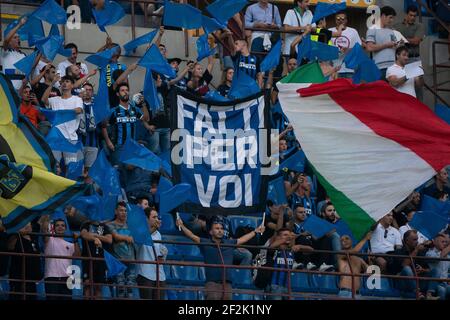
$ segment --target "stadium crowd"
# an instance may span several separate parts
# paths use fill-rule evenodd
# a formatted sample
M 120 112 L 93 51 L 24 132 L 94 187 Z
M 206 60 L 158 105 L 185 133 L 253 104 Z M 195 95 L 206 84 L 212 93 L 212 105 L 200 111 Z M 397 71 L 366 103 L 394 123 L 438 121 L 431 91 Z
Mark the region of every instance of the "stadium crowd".
M 71 56 L 57 64 L 40 55 L 29 79 L 13 66 L 26 55 L 20 50 L 19 28 L 27 22 L 25 17 L 5 36 L 0 57 L 1 70 L 11 81 L 20 99 L 20 111 L 44 137 L 52 128 L 52 124 L 39 109 L 76 110 L 76 119 L 57 125 L 66 140 L 74 146 L 83 144 L 77 152 L 52 151 L 58 164 L 56 174 L 89 184 L 91 194 L 102 194 L 99 186 L 88 174 L 101 151 L 105 151 L 109 162 L 119 173 L 122 194 L 114 205 L 114 218 L 106 221 L 90 220 L 82 209 L 69 205 L 64 208 L 64 215 L 52 220 L 48 215 L 36 218 L 17 233 L 10 235 L 0 226 L 0 251 L 5 252 L 105 258 L 108 251 L 117 259 L 126 260 L 126 270 L 113 277 L 117 298 L 137 298 L 134 291 L 125 286 L 140 285 L 139 296 L 146 299 L 164 299 L 168 295 L 165 291 L 155 289 L 156 285 L 163 288 L 168 280 L 168 269 L 149 264 L 132 264 L 132 260 L 169 261 L 175 246 L 156 242 L 152 245 L 136 245 L 127 224 L 128 203 L 140 206 L 145 213 L 153 241 L 165 240 L 165 230 L 171 235 L 185 236 L 199 246 L 198 256 L 208 264 L 264 265 L 280 269 L 302 269 L 359 274 L 366 272 L 369 265 L 377 265 L 386 275 L 429 276 L 443 280 L 420 283 L 420 297 L 426 299 L 449 299 L 450 287 L 448 281 L 449 261 L 419 260 L 369 256 L 352 256 L 349 260 L 345 254 L 319 253 L 315 250 L 324 250 L 448 258 L 450 250 L 449 229 L 443 230 L 432 239 L 427 238 L 408 224 L 419 209 L 423 195 L 447 202 L 450 193 L 448 171 L 442 170 L 430 181 L 383 218 L 358 243 L 308 165 L 302 173 L 283 167 L 283 160 L 276 178 L 282 176 L 288 203 L 276 203 L 268 198 L 263 223 L 233 226 L 234 217 L 180 214 L 174 212 L 167 217 L 159 215 L 160 199 L 158 189 L 162 178 L 171 179 L 167 171 L 153 172 L 121 162 L 120 156 L 127 139 L 131 138 L 159 156 L 170 151 L 170 123 L 169 92 L 174 86 L 200 96 L 209 96 L 214 90 L 211 85 L 213 65 L 219 60 L 210 55 L 206 65 L 177 58 L 164 45 L 165 28 L 157 16 L 151 24 L 160 28 L 155 43 L 177 75 L 172 78 L 153 72 L 160 108 L 151 108 L 141 92 L 129 92 L 138 64 L 122 64 L 120 47 L 105 68 L 111 110 L 108 119 L 97 124 L 93 110 L 96 87 L 91 80 L 99 70 L 92 70 L 79 58 L 77 44 L 67 43 L 64 48 L 72 50 Z M 292 9 L 282 18 L 277 7 L 266 0 L 259 0 L 231 18 L 226 29 L 216 31 L 216 35 L 226 46 L 221 45 L 218 56 L 224 74 L 217 93 L 227 98 L 235 73 L 245 73 L 272 97 L 272 106 L 278 102 L 275 82 L 309 61 L 297 61 L 297 46 L 308 33 L 312 40 L 339 47 L 340 59 L 333 61 L 319 61 L 326 79 L 352 78 L 354 70 L 346 67 L 342 57 L 358 43 L 371 55 L 385 81 L 400 91 L 423 100 L 422 77 L 407 79 L 404 65 L 420 60 L 420 44 L 425 34 L 423 25 L 417 21 L 418 8 L 410 6 L 401 18 L 392 7 L 381 7 L 381 28 L 368 30 L 364 38 L 352 25 L 344 11 L 334 15 L 335 25 L 328 28 L 324 18 L 314 24 L 308 0 L 293 1 Z M 36 293 L 36 283 L 44 278 L 46 294 L 72 294 L 66 285 L 68 277 L 67 269 L 73 262 L 69 259 L 25 257 L 0 255 L 0 277 L 7 279 L 27 279 L 26 292 Z M 206 299 L 231 299 L 233 283 L 231 269 L 224 275 L 221 268 L 205 267 Z M 268 299 L 285 299 L 288 292 L 287 271 L 264 272 L 260 269 L 252 279 L 254 286 L 274 295 Z M 280 130 L 279 148 L 281 160 L 301 149 L 301 141 L 297 140 L 287 118 L 272 107 L 271 120 L 272 127 Z M 98 260 L 91 263 L 83 259 L 82 276 L 86 289 L 91 278 L 98 284 L 92 290 L 83 290 L 86 296 L 102 297 L 102 284 L 109 283 L 106 261 Z M 269 72 L 261 72 L 261 62 L 281 33 L 268 31 L 281 28 L 289 32 L 283 35 L 282 57 L 278 66 Z M 312 214 L 334 225 L 334 229 L 317 239 L 304 225 L 305 219 Z M 343 298 L 352 298 L 352 276 L 339 276 L 338 295 Z M 416 290 L 415 280 L 395 280 L 395 286 L 400 292 L 407 293 Z M 21 299 L 22 282 L 9 281 L 10 299 Z M 142 4 L 142 11 L 161 13 L 164 6 Z M 83 170 L 76 176 L 71 176 L 71 165 L 82 162 Z M 99 52 L 117 46 L 109 36 Z M 82 9 L 83 22 L 91 22 L 90 7 Z M 362 287 L 361 278 L 355 277 L 355 286 L 357 297 Z M 265 246 L 265 250 L 241 247 L 242 244 Z M 73 240 L 63 237 L 68 229 L 73 232 Z M 399 31 L 407 41 L 399 40 L 393 30 Z M 204 244 L 238 245 L 229 247 L 208 246 Z M 49 233 L 53 236 L 36 236 L 39 232 Z M 244 30 L 243 26 L 266 31 Z M 49 295 L 48 299 L 62 298 Z M 164 228 L 167 222 L 172 229 Z M 95 7 L 99 1 L 91 1 Z M 37 298 L 31 294 L 27 299 Z

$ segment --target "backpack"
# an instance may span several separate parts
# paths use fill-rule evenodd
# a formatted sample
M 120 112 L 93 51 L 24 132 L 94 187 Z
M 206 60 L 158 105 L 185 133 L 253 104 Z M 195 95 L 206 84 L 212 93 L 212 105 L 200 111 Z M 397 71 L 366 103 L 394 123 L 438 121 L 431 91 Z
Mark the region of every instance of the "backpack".
M 253 261 L 253 266 L 258 268 L 253 268 L 253 281 L 255 286 L 260 289 L 264 289 L 270 284 L 272 277 L 272 270 L 260 269 L 259 267 L 274 267 L 274 258 L 276 255 L 276 250 L 273 255 L 266 252 L 262 252 L 256 255 Z

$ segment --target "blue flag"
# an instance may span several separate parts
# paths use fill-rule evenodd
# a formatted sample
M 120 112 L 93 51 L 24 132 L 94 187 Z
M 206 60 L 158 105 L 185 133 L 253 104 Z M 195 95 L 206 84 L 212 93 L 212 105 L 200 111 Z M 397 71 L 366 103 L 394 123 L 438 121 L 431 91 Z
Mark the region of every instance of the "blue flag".
M 214 18 L 210 18 L 206 16 L 203 15 L 202 18 L 202 26 L 205 33 L 205 34 L 209 34 L 217 30 L 225 29 L 226 27 L 227 26 L 223 24 L 218 21 Z
M 78 210 L 80 211 L 80 213 L 84 215 L 90 219 L 93 217 L 96 217 L 98 208 L 101 204 L 101 199 L 99 195 L 97 194 L 92 194 L 94 195 L 86 196 L 82 196 L 78 197 L 70 202 L 70 204 Z M 93 219 L 91 220 L 95 220 L 97 219 Z
M 77 144 L 73 145 L 72 143 L 68 141 L 57 127 L 53 127 L 48 133 L 46 137 L 45 138 L 46 141 L 49 145 L 52 150 L 66 152 L 75 153 L 82 148 L 82 146 L 81 142 L 77 142 Z
M 92 166 L 89 171 L 89 175 L 101 188 L 103 192 L 103 195 L 120 195 L 121 193 L 119 177 L 117 170 L 110 164 L 106 157 L 105 151 L 103 148 Z
M 150 232 L 147 219 L 143 210 L 139 206 L 135 205 L 128 205 L 127 224 L 135 243 L 139 245 L 146 245 L 151 246 L 153 243 Z
M 82 158 L 82 160 L 75 162 L 70 162 L 67 166 L 67 170 L 66 177 L 71 180 L 77 180 L 83 173 L 84 160 Z
M 161 107 L 161 102 L 158 96 L 155 81 L 152 75 L 152 71 L 148 68 L 146 71 L 144 83 L 143 94 L 145 99 L 148 103 L 152 111 L 158 111 Z
M 94 118 L 97 124 L 108 118 L 111 112 L 110 110 L 109 97 L 109 92 L 107 84 L 106 75 L 106 69 L 101 67 L 99 77 L 98 90 L 93 102 L 93 106 Z
M 226 25 L 228 20 L 243 9 L 247 5 L 248 1 L 246 0 L 217 0 L 206 7 L 207 11 L 222 24 Z
M 228 96 L 232 99 L 240 99 L 248 97 L 257 93 L 261 91 L 260 87 L 258 85 L 255 80 L 245 73 L 243 72 L 235 72 L 233 76 L 232 84 Z
M 21 40 L 27 40 L 31 33 L 33 38 L 32 41 L 37 41 L 35 40 L 40 38 L 45 37 L 42 22 L 38 19 L 34 17 L 27 14 L 27 22 L 23 26 L 19 28 L 17 32 Z M 16 20 L 15 20 L 6 27 L 4 31 L 4 36 L 5 38 L 13 28 L 18 25 L 19 21 L 23 18 L 23 16 Z M 31 44 L 28 45 L 32 46 Z
M 297 59 L 300 63 L 303 58 L 307 58 L 310 62 L 317 59 L 321 61 L 329 61 L 333 60 L 338 59 L 339 55 L 339 48 L 337 47 L 328 45 L 321 42 L 316 41 L 312 41 L 310 35 L 304 37 L 302 41 L 298 45 L 298 50 Z
M 61 36 L 58 25 L 57 24 L 53 24 L 49 32 L 49 33 L 48 37 L 55 36 Z M 66 57 L 70 57 L 72 53 L 72 51 L 70 48 L 66 49 L 65 50 L 62 44 L 58 51 L 58 55 L 59 54 Z
M 58 125 L 75 119 L 77 115 L 75 111 L 76 110 L 53 110 L 44 108 L 40 108 L 40 111 L 52 125 L 52 126 L 56 126 Z
M 120 154 L 120 161 L 124 163 L 133 165 L 148 171 L 158 172 L 161 166 L 161 159 L 148 149 L 146 147 L 142 146 L 135 141 L 131 139 L 127 139 Z
M 277 67 L 280 61 L 281 51 L 281 47 L 282 45 L 281 38 L 272 48 L 269 53 L 268 53 L 264 59 L 261 64 L 261 72 L 264 72 L 269 71 L 274 68 Z
M 304 170 L 306 158 L 304 153 L 303 150 L 299 150 L 293 154 L 286 159 L 282 160 L 280 164 L 280 168 L 284 169 L 285 168 L 298 172 L 304 172 Z
M 119 46 L 115 46 L 115 47 L 96 53 L 89 56 L 85 59 L 86 61 L 99 67 L 104 67 L 109 64 L 112 57 L 119 49 Z
M 162 162 L 162 166 L 161 168 L 170 176 L 172 176 L 172 169 L 170 163 L 171 163 L 170 156 L 170 150 L 163 152 L 158 156 L 161 158 Z
M 197 50 L 198 58 L 197 56 L 197 61 L 200 61 L 207 57 L 208 57 L 214 54 L 216 50 L 216 48 L 214 48 L 210 49 L 208 41 L 208 34 L 204 34 L 198 38 L 196 42 Z
M 156 28 L 155 30 L 154 30 L 139 37 L 131 41 L 130 41 L 123 46 L 125 50 L 127 55 L 131 53 L 133 50 L 142 45 L 151 43 L 158 31 Z
M 28 78 L 32 71 L 34 63 L 38 55 L 38 51 L 33 51 L 33 53 L 23 58 L 15 63 L 14 65 L 16 68 L 24 73 L 26 78 Z
M 445 228 L 448 222 L 448 219 L 443 217 L 440 215 L 430 211 L 419 211 L 414 214 L 413 220 L 408 223 L 411 227 L 421 232 L 425 236 L 429 239 L 432 239 L 440 232 Z
M 441 105 L 437 104 L 435 107 L 435 111 L 436 115 L 445 121 L 450 125 L 450 108 L 443 105 Z
M 104 8 L 101 10 L 97 10 L 92 7 L 92 12 L 94 16 L 97 25 L 102 32 L 106 32 L 105 27 L 116 23 L 122 19 L 125 15 L 125 12 L 122 6 L 118 3 L 114 1 L 106 0 L 104 3 Z
M 214 90 L 211 90 L 207 92 L 207 94 L 202 98 L 207 99 L 213 101 L 221 101 L 225 102 L 226 101 L 230 101 L 230 99 L 221 95 L 218 91 Z
M 200 10 L 188 4 L 180 4 L 171 2 L 166 0 L 164 4 L 163 25 L 188 29 L 197 29 L 202 27 L 202 14 Z
M 59 29 L 58 24 L 52 24 L 51 28 L 49 32 L 49 36 L 59 36 L 61 35 Z
M 61 36 L 50 36 L 36 43 L 36 46 L 41 53 L 48 59 L 50 60 L 54 60 L 56 56 L 61 50 L 64 42 L 64 38 Z
M 29 18 L 29 21 L 21 28 L 23 29 L 25 28 L 28 35 L 27 38 L 29 46 L 32 47 L 40 40 L 44 39 L 45 37 L 44 29 L 43 28 L 42 21 L 39 20 L 35 18 Z
M 330 232 L 331 230 L 335 229 L 335 226 L 329 222 L 325 220 L 320 218 L 313 214 L 312 214 L 307 217 L 307 218 L 303 225 L 303 227 L 306 231 L 311 233 L 314 237 L 318 239 L 322 237 L 326 234 Z
M 67 14 L 65 10 L 53 0 L 47 0 L 41 4 L 39 8 L 34 11 L 31 15 L 34 17 L 47 22 L 50 24 L 66 24 L 67 20 Z
M 167 61 L 162 55 L 158 47 L 154 44 L 146 51 L 143 57 L 139 60 L 138 65 L 156 72 L 166 76 L 170 78 L 175 78 L 176 76 L 175 70 L 173 69 Z
M 286 193 L 284 183 L 284 178 L 285 177 L 281 176 L 269 182 L 268 187 L 268 194 L 267 198 L 273 201 L 275 205 L 287 204 L 288 202 L 286 197 Z
M 157 192 L 161 194 L 167 191 L 173 187 L 173 185 L 171 181 L 163 176 L 161 176 L 158 185 Z
M 318 2 L 314 12 L 313 20 L 311 21 L 314 23 L 320 20 L 325 17 L 335 14 L 342 11 L 346 10 L 346 3 L 344 0 L 344 2 L 333 4 L 326 3 L 322 2 Z
M 107 268 L 107 277 L 110 278 L 114 277 L 121 273 L 122 273 L 127 269 L 126 265 L 125 265 L 108 252 L 108 251 L 104 250 L 104 256 Z
M 111 194 L 107 195 L 103 195 L 101 198 L 99 207 L 97 211 L 97 218 L 95 219 L 90 218 L 92 220 L 105 221 L 109 221 L 114 219 L 115 213 L 115 208 L 117 204 L 118 200 L 118 196 L 116 195 Z
M 379 80 L 381 77 L 381 73 L 373 60 L 369 58 L 363 50 L 360 44 L 356 43 L 354 47 L 347 54 L 344 60 L 346 67 L 356 70 L 353 76 L 353 83 L 358 84 L 362 81 L 371 82 Z
M 7 25 L 3 32 L 3 37 L 6 38 L 9 33 L 13 28 L 17 26 L 19 22 L 22 17 L 19 17 L 21 18 L 15 20 Z M 23 29 L 23 25 L 17 32 L 19 35 L 21 41 L 26 40 L 27 40 L 27 33 L 21 32 L 21 29 Z
M 450 218 L 450 201 L 440 201 L 432 197 L 426 195 L 422 195 L 421 203 L 420 207 L 420 211 L 423 211 L 432 212 L 439 215 L 444 218 Z
M 172 210 L 191 198 L 191 193 L 192 185 L 185 183 L 181 183 L 174 186 L 170 189 L 160 194 L 160 213 L 168 213 Z

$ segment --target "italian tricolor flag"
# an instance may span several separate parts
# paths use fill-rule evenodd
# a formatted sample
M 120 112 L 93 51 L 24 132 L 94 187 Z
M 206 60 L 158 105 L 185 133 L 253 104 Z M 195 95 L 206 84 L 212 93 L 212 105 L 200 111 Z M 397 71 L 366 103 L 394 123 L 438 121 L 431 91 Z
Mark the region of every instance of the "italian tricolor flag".
M 437 172 L 450 163 L 450 126 L 439 118 L 426 106 L 413 97 L 400 93 L 382 81 L 367 84 L 357 85 L 346 79 L 325 82 L 318 63 L 311 63 L 298 69 L 277 84 L 281 106 L 293 127 L 307 158 L 335 206 L 339 214 L 349 225 L 356 238 L 360 238 L 372 224 L 388 213 L 415 189 L 434 176 Z

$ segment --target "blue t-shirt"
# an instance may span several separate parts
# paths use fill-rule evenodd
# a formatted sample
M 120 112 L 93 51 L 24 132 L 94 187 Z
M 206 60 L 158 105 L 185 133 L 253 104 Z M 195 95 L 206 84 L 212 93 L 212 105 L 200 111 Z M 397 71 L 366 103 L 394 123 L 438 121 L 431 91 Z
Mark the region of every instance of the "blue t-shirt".
M 207 264 L 220 264 L 233 265 L 233 255 L 234 247 L 222 247 L 220 248 L 223 259 L 223 263 L 218 249 L 216 245 L 212 246 L 201 245 L 200 250 L 204 257 L 204 262 Z M 205 267 L 206 282 L 223 282 L 223 273 L 224 269 L 219 267 Z M 222 239 L 221 244 L 237 244 L 237 239 Z M 227 267 L 226 276 L 226 281 L 231 283 L 231 269 Z M 200 243 L 204 243 L 215 244 L 211 239 L 200 238 Z

